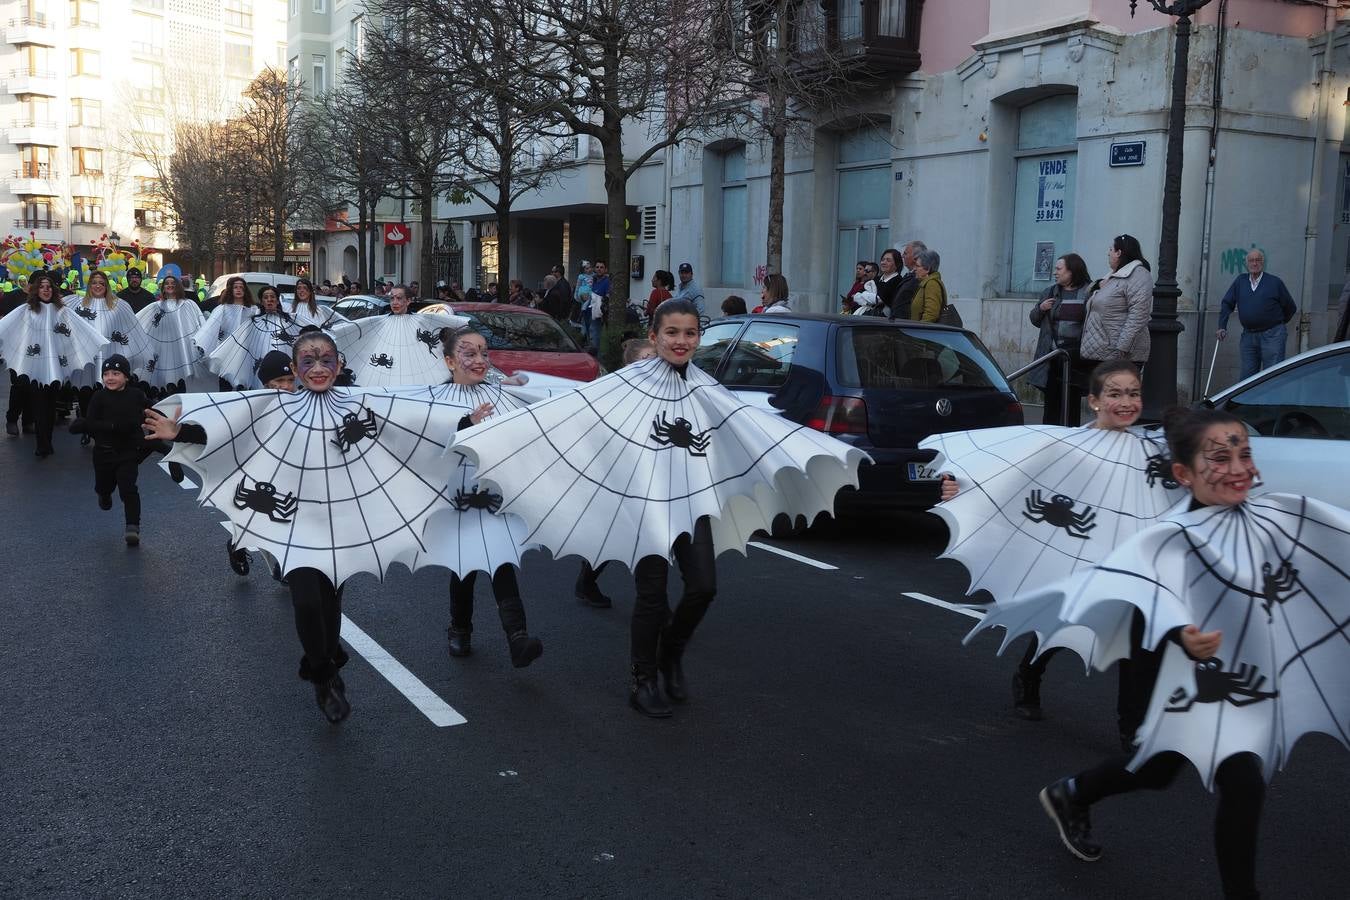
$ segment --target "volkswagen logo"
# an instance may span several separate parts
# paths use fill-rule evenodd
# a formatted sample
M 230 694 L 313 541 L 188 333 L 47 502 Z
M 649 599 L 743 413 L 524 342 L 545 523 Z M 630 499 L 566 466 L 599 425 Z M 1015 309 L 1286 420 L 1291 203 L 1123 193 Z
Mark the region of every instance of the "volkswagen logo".
M 952 406 L 951 401 L 947 398 L 941 398 L 936 402 L 935 407 L 936 412 L 942 416 L 949 416 L 952 411 Z

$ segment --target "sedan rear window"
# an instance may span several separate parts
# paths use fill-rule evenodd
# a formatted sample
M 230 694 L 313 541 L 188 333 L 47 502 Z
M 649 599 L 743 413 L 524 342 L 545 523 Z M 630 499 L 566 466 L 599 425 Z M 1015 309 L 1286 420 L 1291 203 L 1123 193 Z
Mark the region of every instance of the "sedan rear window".
M 985 349 L 966 333 L 881 326 L 840 327 L 837 339 L 837 378 L 844 387 L 895 389 L 928 388 L 957 389 L 961 388 L 1009 390 L 1005 378 Z
M 478 331 L 484 335 L 489 349 L 498 350 L 524 350 L 562 352 L 584 352 L 552 317 L 493 311 L 456 311 L 458 315 L 463 315 L 473 320 Z

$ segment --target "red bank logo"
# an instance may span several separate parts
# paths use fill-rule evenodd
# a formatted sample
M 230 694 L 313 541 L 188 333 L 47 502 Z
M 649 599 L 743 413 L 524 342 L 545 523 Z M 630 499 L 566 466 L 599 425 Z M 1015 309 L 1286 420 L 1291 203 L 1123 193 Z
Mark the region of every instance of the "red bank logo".
M 384 243 L 394 245 L 408 244 L 410 240 L 410 233 L 406 226 L 401 223 L 386 223 L 384 226 Z

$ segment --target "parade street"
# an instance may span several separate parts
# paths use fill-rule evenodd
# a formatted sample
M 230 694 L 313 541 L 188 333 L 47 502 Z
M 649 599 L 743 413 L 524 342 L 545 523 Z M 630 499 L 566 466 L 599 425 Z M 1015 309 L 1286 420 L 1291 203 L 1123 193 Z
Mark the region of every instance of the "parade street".
M 0 442 L 0 504 L 8 524 L 0 635 L 0 897 L 1089 897 L 1216 896 L 1211 799 L 1188 767 L 1169 791 L 1109 799 L 1093 810 L 1103 860 L 1086 864 L 1068 855 L 1036 800 L 1040 787 L 1117 751 L 1114 672 L 1086 677 L 1075 657 L 1056 657 L 1044 682 L 1045 721 L 1014 718 L 1008 686 L 1022 643 L 1000 659 L 995 634 L 961 644 L 979 614 L 955 608 L 967 582 L 960 565 L 936 559 L 947 538 L 941 521 L 925 513 L 821 523 L 808 534 L 719 559 L 719 593 L 685 659 L 692 700 L 667 721 L 648 720 L 627 707 L 631 577 L 614 565 L 600 579 L 615 608 L 594 610 L 572 598 L 578 563 L 531 552 L 520 574 L 531 630 L 546 652 L 530 668 L 513 670 L 486 584 L 480 582 L 472 657 L 446 655 L 447 575 L 442 569 L 353 578 L 345 588 L 348 722 L 330 726 L 295 673 L 299 656 L 290 598 L 256 554 L 248 579 L 230 573 L 219 512 L 202 508 L 153 461 L 142 466 L 142 546 L 124 546 L 120 513 L 97 510 L 87 449 L 58 429 L 55 457 L 35 461 L 31 438 Z M 1262 821 L 1258 878 L 1267 897 L 1341 897 L 1350 876 L 1343 826 L 1350 799 L 1343 749 L 1320 734 L 1303 740 L 1269 789 Z

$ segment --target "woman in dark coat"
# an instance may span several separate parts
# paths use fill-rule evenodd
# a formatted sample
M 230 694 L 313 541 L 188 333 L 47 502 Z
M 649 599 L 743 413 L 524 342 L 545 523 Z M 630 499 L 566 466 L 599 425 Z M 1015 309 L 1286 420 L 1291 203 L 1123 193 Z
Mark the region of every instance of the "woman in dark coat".
M 1029 383 L 1041 389 L 1045 396 L 1043 424 L 1074 426 L 1080 425 L 1080 409 L 1091 367 L 1085 367 L 1079 352 L 1088 286 L 1091 280 L 1084 261 L 1078 254 L 1070 253 L 1056 260 L 1054 271 L 1055 284 L 1046 291 L 1030 312 L 1030 321 L 1041 330 L 1033 358 L 1039 358 L 1059 347 L 1070 353 L 1070 376 L 1068 385 L 1064 384 L 1061 360 L 1054 360 L 1033 371 L 1028 379 Z M 1061 417 L 1064 396 L 1067 391 L 1067 417 Z

